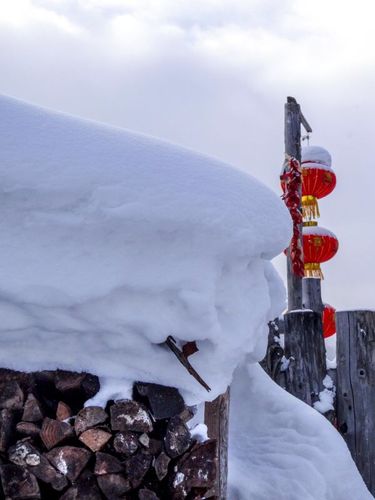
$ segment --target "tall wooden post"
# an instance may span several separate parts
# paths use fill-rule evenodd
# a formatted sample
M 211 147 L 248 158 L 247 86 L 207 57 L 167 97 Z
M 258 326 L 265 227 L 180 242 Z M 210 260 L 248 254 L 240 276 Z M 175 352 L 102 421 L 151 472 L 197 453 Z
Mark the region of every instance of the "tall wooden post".
M 317 278 L 304 278 L 302 281 L 303 305 L 304 309 L 310 309 L 315 312 L 322 313 L 324 308 L 321 293 L 321 280 Z
M 212 402 L 205 403 L 205 423 L 208 429 L 208 437 L 217 441 L 217 468 L 216 483 L 214 489 L 208 493 L 207 499 L 213 497 L 218 500 L 226 500 L 227 496 L 228 453 L 228 437 L 229 419 L 230 391 L 228 387 L 226 392 L 218 397 Z
M 293 97 L 288 97 L 285 106 L 285 120 L 284 127 L 285 149 L 286 154 L 295 157 L 300 163 L 301 159 L 301 113 L 300 106 Z M 287 276 L 288 298 L 288 311 L 302 309 L 302 278 L 293 273 L 291 260 L 288 252 L 287 261 Z M 302 225 L 301 223 L 300 233 L 302 236 Z M 302 238 L 301 240 L 301 247 L 302 245 Z M 302 190 L 302 185 L 300 189 Z
M 338 428 L 345 440 L 356 464 L 370 492 L 375 496 L 375 362 L 375 311 L 343 311 L 336 314 L 337 336 L 337 420 Z
M 323 380 L 326 375 L 326 365 L 324 339 L 322 333 L 322 319 L 321 314 L 311 311 L 299 311 L 284 314 L 285 330 L 285 357 L 288 361 L 288 367 L 286 367 L 286 390 L 292 394 L 311 406 L 319 399 L 319 393 L 324 389 Z

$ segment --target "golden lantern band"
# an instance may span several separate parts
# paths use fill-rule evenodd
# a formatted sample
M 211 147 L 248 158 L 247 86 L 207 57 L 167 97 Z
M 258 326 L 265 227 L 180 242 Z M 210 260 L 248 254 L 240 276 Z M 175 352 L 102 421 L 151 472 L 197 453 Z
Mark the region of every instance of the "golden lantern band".
M 302 210 L 302 214 L 304 219 L 311 220 L 320 217 L 319 207 L 318 202 L 316 197 L 312 195 L 303 195 L 301 200 Z
M 321 263 L 314 263 L 310 262 L 304 264 L 305 276 L 306 277 L 310 277 L 315 278 L 324 279 L 324 276 L 321 269 L 320 264 Z

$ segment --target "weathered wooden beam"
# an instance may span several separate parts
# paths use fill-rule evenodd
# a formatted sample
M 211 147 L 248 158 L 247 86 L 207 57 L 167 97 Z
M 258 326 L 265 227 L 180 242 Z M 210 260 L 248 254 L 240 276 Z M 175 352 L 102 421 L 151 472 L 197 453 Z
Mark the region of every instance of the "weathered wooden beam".
M 229 418 L 230 396 L 230 389 L 228 388 L 226 392 L 215 399 L 214 401 L 205 403 L 205 415 L 204 419 L 208 429 L 208 438 L 217 440 L 216 459 L 217 457 L 217 466 L 215 486 L 205 498 L 215 497 L 219 500 L 226 500 L 227 496 L 228 455 L 228 430 Z
M 285 105 L 284 114 L 285 121 L 284 126 L 285 153 L 296 158 L 300 163 L 301 159 L 301 113 L 300 106 L 293 97 L 288 97 Z M 302 309 L 302 278 L 293 273 L 291 260 L 288 251 L 287 260 L 288 301 L 288 311 Z M 302 225 L 301 223 L 300 232 L 302 234 Z M 301 238 L 301 247 L 302 245 L 302 237 Z
M 341 311 L 336 314 L 337 338 L 337 418 L 338 428 L 345 440 L 356 464 L 370 492 L 375 496 L 375 361 L 375 311 Z
M 284 318 L 285 326 L 285 357 L 288 365 L 286 371 L 286 390 L 312 407 L 319 398 L 319 393 L 324 389 L 323 380 L 327 374 L 326 365 L 326 356 L 322 328 L 322 323 L 321 314 L 311 311 L 298 311 L 285 314 Z
M 303 300 L 303 307 L 306 309 L 310 309 L 315 312 L 322 313 L 324 308 L 321 293 L 321 280 L 317 278 L 303 278 L 302 282 Z

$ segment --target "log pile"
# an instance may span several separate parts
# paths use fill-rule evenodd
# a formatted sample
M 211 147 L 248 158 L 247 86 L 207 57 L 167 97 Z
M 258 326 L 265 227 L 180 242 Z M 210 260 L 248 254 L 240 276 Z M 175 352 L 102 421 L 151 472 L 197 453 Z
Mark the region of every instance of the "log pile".
M 0 499 L 24 500 L 45 499 L 81 500 L 120 499 L 160 500 L 203 499 L 214 483 L 216 475 L 216 441 L 210 440 L 200 443 L 193 440 L 187 425 L 193 414 L 176 389 L 159 385 L 135 382 L 132 399 L 108 402 L 106 408 L 95 406 L 84 407 L 84 403 L 99 391 L 98 377 L 85 373 L 77 373 L 62 371 L 47 371 L 28 374 L 0 369 Z

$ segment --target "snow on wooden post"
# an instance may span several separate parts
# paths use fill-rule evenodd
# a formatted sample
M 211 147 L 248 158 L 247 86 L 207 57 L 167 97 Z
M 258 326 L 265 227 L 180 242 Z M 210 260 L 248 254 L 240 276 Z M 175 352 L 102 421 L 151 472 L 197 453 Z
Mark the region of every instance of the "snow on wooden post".
M 345 440 L 351 452 L 353 458 L 370 492 L 375 496 L 375 447 L 374 443 L 375 425 L 375 311 L 341 311 L 336 314 L 337 336 L 337 420 L 338 428 Z
M 308 311 L 297 311 L 285 314 L 284 318 L 285 330 L 285 358 L 287 365 L 285 366 L 286 376 L 286 389 L 292 394 L 311 406 L 319 400 L 319 393 L 324 390 L 323 381 L 326 375 L 326 366 L 324 341 L 322 331 L 322 318 L 320 313 Z
M 286 154 L 295 158 L 300 162 L 301 160 L 301 113 L 300 106 L 293 97 L 288 97 L 285 106 L 285 122 L 284 126 L 285 146 L 285 152 Z M 292 264 L 288 251 L 287 262 L 288 299 L 288 310 L 302 309 L 302 278 L 294 274 L 292 268 Z M 301 239 L 302 237 L 302 223 L 300 229 Z
M 227 496 L 228 453 L 228 437 L 229 417 L 230 395 L 229 387 L 226 392 L 218 397 L 213 401 L 205 404 L 205 423 L 208 429 L 208 437 L 217 441 L 216 457 L 217 459 L 217 469 L 215 487 L 208 493 L 219 500 L 226 500 Z

